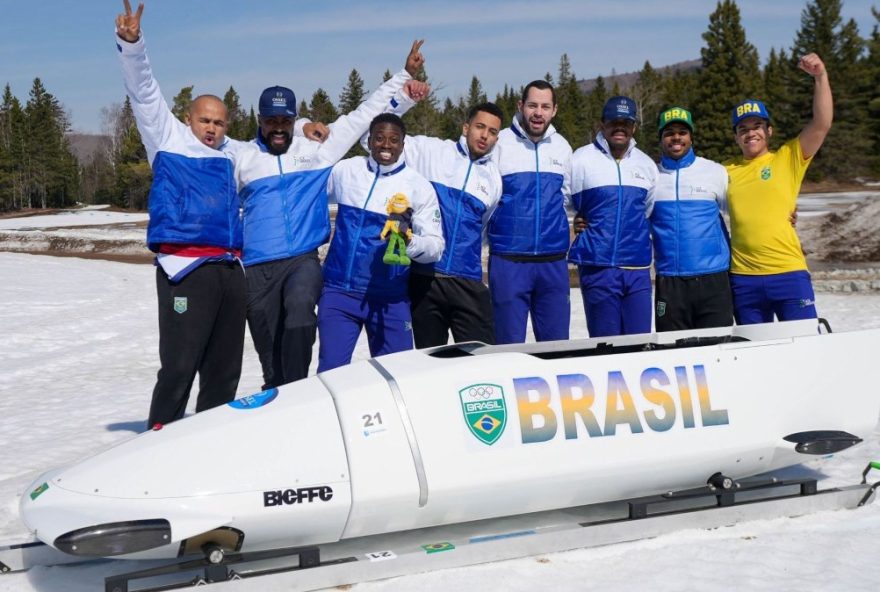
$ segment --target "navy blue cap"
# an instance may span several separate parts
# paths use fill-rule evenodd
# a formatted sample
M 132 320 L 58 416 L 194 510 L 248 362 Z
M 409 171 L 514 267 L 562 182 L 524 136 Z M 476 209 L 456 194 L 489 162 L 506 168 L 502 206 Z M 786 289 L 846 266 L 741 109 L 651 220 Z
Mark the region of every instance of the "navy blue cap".
M 747 99 L 735 107 L 732 111 L 732 115 L 731 119 L 733 128 L 736 129 L 736 126 L 744 119 L 751 117 L 757 117 L 765 120 L 769 122 L 770 118 L 769 112 L 763 102 L 752 99 Z
M 259 115 L 262 117 L 283 116 L 296 117 L 296 98 L 294 92 L 288 88 L 279 86 L 275 86 L 265 89 L 262 93 L 259 100 Z
M 602 121 L 627 120 L 639 122 L 636 103 L 632 98 L 624 96 L 613 96 L 605 103 L 602 114 Z

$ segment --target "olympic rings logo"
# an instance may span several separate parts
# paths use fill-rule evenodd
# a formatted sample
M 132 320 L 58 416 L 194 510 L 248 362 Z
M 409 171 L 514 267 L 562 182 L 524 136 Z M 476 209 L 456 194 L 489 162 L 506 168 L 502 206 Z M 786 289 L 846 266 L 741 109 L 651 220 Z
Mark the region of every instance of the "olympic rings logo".
M 492 396 L 494 396 L 494 388 L 490 384 L 485 386 L 480 386 L 470 387 L 468 391 L 469 396 L 473 399 L 487 399 Z

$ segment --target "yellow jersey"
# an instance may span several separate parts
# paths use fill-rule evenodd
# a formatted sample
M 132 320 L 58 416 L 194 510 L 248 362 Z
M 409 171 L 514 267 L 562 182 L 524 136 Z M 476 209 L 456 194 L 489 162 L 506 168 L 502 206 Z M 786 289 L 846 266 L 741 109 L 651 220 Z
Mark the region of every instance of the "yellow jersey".
M 729 174 L 728 201 L 731 224 L 731 273 L 750 275 L 764 275 L 807 270 L 807 264 L 796 231 L 791 225 L 789 217 L 795 208 L 802 181 L 811 160 L 804 158 L 798 138 L 786 142 L 777 152 L 770 152 L 749 161 L 739 157 L 723 164 Z

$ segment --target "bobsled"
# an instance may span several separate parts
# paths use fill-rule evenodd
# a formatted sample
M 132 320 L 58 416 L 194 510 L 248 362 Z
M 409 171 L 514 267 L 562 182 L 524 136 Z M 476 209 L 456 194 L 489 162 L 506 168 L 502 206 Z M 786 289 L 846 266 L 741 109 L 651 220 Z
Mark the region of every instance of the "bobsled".
M 314 545 L 356 537 L 604 502 L 705 485 L 708 481 L 751 476 L 840 451 L 871 435 L 880 414 L 880 366 L 875 359 L 880 330 L 822 333 L 816 320 L 548 343 L 493 346 L 469 343 L 403 352 L 353 364 L 249 396 L 137 436 L 86 459 L 41 475 L 21 497 L 20 516 L 38 539 L 66 553 L 86 557 L 161 558 L 198 553 L 210 544 L 233 552 Z

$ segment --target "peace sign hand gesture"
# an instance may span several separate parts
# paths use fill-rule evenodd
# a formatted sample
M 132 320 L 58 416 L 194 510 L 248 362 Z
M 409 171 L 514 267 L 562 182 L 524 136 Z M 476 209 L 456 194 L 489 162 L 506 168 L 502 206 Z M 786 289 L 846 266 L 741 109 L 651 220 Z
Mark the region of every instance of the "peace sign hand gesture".
M 132 10 L 129 0 L 124 0 L 125 13 L 117 15 L 116 20 L 116 29 L 119 37 L 128 42 L 132 43 L 137 41 L 140 37 L 140 21 L 144 8 L 144 4 L 140 3 L 136 13 L 132 15 Z
M 407 57 L 405 68 L 408 73 L 413 77 L 415 77 L 424 64 L 425 60 L 424 56 L 421 54 L 420 49 L 424 42 L 424 40 L 414 40 L 409 54 Z

